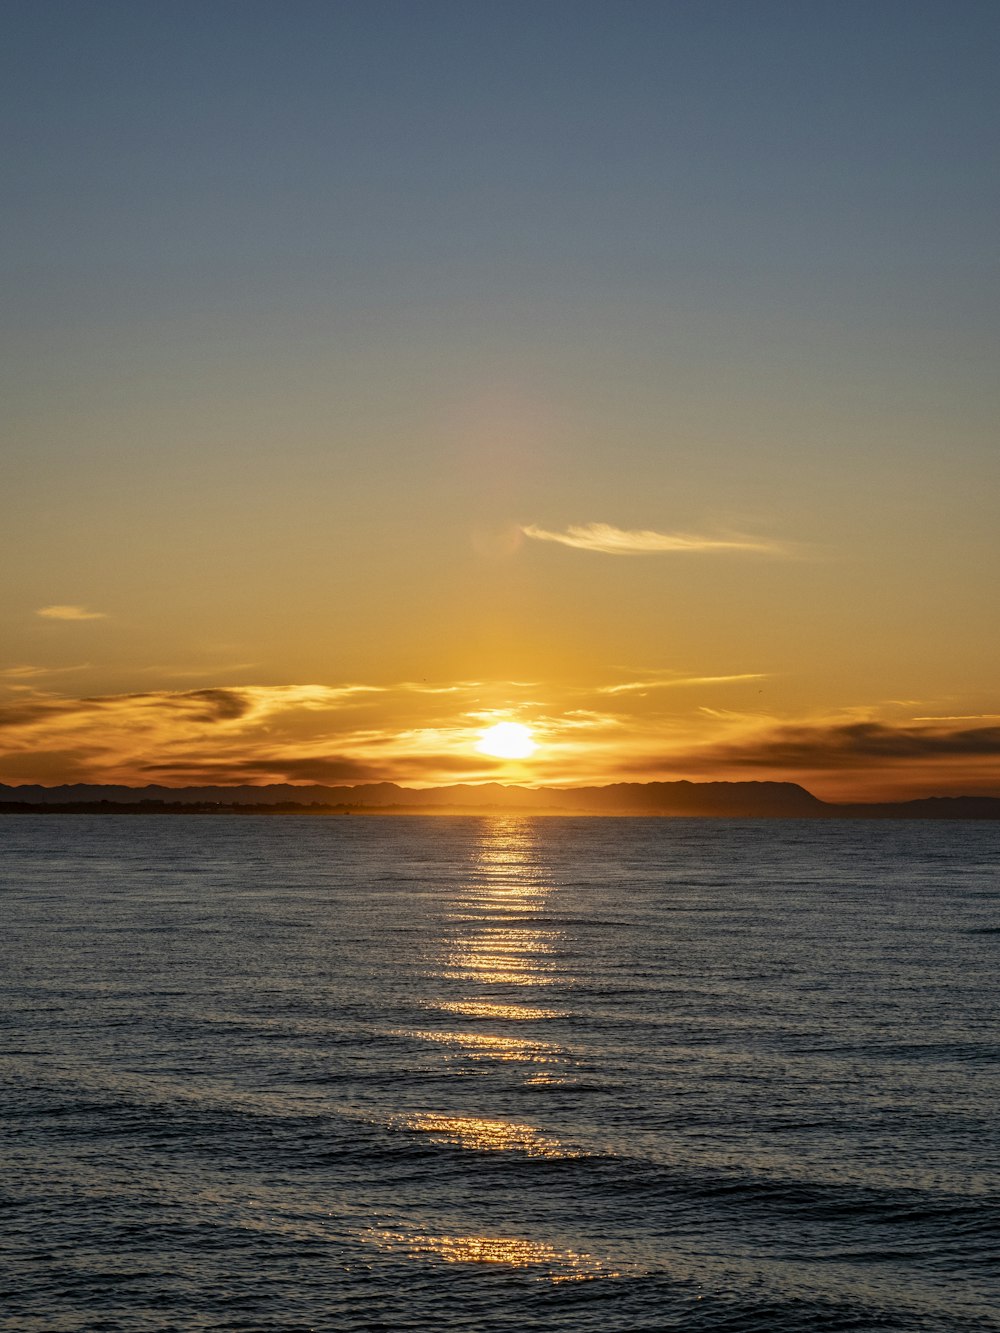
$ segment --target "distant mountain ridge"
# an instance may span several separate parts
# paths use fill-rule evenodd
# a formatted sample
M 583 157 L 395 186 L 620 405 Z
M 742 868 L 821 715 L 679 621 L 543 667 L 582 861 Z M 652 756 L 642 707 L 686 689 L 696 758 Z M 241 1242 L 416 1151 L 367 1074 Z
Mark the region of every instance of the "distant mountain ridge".
M 0 784 L 0 811 L 14 813 L 32 810 L 44 813 L 97 807 L 108 812 L 182 812 L 186 806 L 199 813 L 233 809 L 252 813 L 336 810 L 369 813 L 517 812 L 542 814 L 649 815 L 749 818 L 1000 818 L 1000 798 L 967 796 L 925 798 L 902 802 L 836 804 L 822 801 L 794 782 L 680 782 L 616 783 L 578 788 L 532 788 L 494 783 L 415 789 L 388 782 L 343 786 L 302 786 L 290 784 L 185 787 L 70 784 L 50 787 L 34 784 L 15 786 Z

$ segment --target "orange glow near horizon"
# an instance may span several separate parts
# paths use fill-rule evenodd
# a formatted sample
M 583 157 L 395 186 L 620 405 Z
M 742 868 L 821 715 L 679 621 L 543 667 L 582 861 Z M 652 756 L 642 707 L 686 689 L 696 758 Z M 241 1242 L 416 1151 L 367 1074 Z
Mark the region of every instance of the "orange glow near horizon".
M 250 786 L 349 787 L 387 781 L 412 789 L 496 783 L 562 788 L 657 781 L 777 781 L 798 783 L 824 801 L 872 801 L 959 794 L 1000 796 L 1000 714 L 987 706 L 960 712 L 945 700 L 901 700 L 816 712 L 793 698 L 764 705 L 763 698 L 793 693 L 752 672 L 610 674 L 584 680 L 465 680 L 235 685 L 62 693 L 35 668 L 20 666 L 0 673 L 0 784 L 83 784 L 173 788 Z M 509 719 L 530 714 L 531 726 Z

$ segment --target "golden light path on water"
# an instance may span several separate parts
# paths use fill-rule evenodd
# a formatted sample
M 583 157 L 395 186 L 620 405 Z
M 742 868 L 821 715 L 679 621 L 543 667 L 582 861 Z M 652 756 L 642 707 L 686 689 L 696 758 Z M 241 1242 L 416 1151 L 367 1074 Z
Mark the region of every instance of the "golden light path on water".
M 532 1156 L 558 1157 L 562 1158 L 580 1155 L 569 1151 L 556 1139 L 545 1136 L 532 1126 L 498 1119 L 430 1114 L 417 1114 L 405 1121 L 406 1128 L 438 1137 L 443 1141 L 465 1148 L 482 1151 L 496 1151 L 517 1150 Z
M 559 1016 L 559 1010 L 526 1005 L 485 1001 L 463 1000 L 433 1002 L 430 1007 L 469 1018 L 493 1018 L 518 1021 L 537 1020 Z
M 561 1250 L 547 1243 L 508 1236 L 454 1235 L 422 1235 L 379 1230 L 372 1235 L 381 1248 L 401 1250 L 414 1257 L 433 1256 L 448 1263 L 487 1264 L 538 1270 L 537 1276 L 555 1283 L 621 1276 L 621 1272 L 607 1267 L 598 1259 L 587 1253 L 565 1249 Z
M 555 1018 L 563 1011 L 535 1003 L 537 987 L 551 988 L 569 979 L 557 953 L 563 932 L 541 923 L 552 889 L 539 873 L 533 821 L 514 819 L 484 821 L 479 851 L 467 884 L 447 915 L 457 928 L 449 941 L 443 943 L 441 964 L 431 972 L 434 979 L 475 985 L 478 994 L 455 1001 L 456 1005 L 492 1005 L 483 1016 L 505 1021 L 523 1003 L 519 1018 Z M 559 1044 L 510 1032 L 425 1030 L 419 1034 L 426 1040 L 451 1046 L 467 1058 L 550 1066 L 567 1066 L 569 1055 Z M 533 1071 L 528 1082 L 554 1082 L 559 1078 L 554 1070 Z M 502 998 L 494 999 L 490 991 L 503 991 Z M 524 991 L 524 1002 L 510 992 Z M 463 1017 L 474 1017 L 466 1008 Z
M 564 1082 L 575 1062 L 572 1052 L 557 1042 L 517 1033 L 517 1024 L 554 1020 L 567 1012 L 558 1005 L 558 987 L 571 979 L 560 951 L 564 933 L 544 921 L 552 888 L 539 876 L 532 820 L 501 819 L 485 822 L 478 856 L 465 885 L 444 915 L 446 926 L 437 960 L 429 960 L 428 979 L 475 989 L 455 998 L 436 996 L 425 1008 L 484 1025 L 469 1029 L 424 1027 L 398 1034 L 448 1050 L 464 1076 L 478 1069 L 487 1076 L 499 1061 L 507 1068 L 524 1065 L 523 1085 Z M 531 1270 L 540 1280 L 562 1282 L 621 1275 L 596 1256 L 531 1237 L 491 1234 L 432 1234 L 386 1229 L 371 1231 L 370 1238 L 381 1247 L 419 1258 L 434 1258 L 447 1263 L 488 1264 Z M 570 1158 L 581 1156 L 580 1150 L 532 1124 L 486 1114 L 472 1115 L 437 1107 L 401 1116 L 394 1127 L 451 1147 L 473 1152 L 519 1153 L 527 1157 Z M 538 988 L 542 988 L 546 1003 L 539 1003 Z
M 437 1042 L 452 1046 L 474 1057 L 483 1056 L 509 1061 L 544 1063 L 564 1063 L 563 1051 L 558 1046 L 540 1041 L 528 1041 L 520 1038 L 486 1033 L 469 1033 L 454 1031 L 420 1030 L 406 1034 L 426 1041 Z

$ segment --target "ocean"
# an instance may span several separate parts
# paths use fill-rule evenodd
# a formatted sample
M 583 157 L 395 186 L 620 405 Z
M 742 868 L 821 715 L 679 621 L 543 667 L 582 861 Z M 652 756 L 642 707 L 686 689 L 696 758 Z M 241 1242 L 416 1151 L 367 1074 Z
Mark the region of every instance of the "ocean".
M 985 823 L 656 819 L 45 815 L 0 820 L 3 1156 L 0 1190 L 0 1328 L 19 1331 L 334 1330 L 339 1332 L 784 1333 L 843 1330 L 955 1333 L 1000 1330 L 1000 826 Z

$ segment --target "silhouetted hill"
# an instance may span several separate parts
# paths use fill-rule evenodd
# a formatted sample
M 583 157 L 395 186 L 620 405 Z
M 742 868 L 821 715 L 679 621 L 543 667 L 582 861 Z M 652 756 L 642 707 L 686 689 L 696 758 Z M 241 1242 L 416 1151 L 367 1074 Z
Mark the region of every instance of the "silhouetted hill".
M 925 798 L 906 802 L 837 805 L 821 801 L 798 784 L 785 782 L 675 782 L 624 783 L 578 788 L 531 788 L 494 783 L 414 789 L 388 782 L 334 787 L 285 784 L 172 788 L 153 785 L 139 788 L 119 785 L 0 786 L 0 812 L 157 813 L 485 813 L 494 811 L 547 814 L 639 815 L 750 818 L 858 818 L 1000 819 L 1000 798 L 966 796 Z

